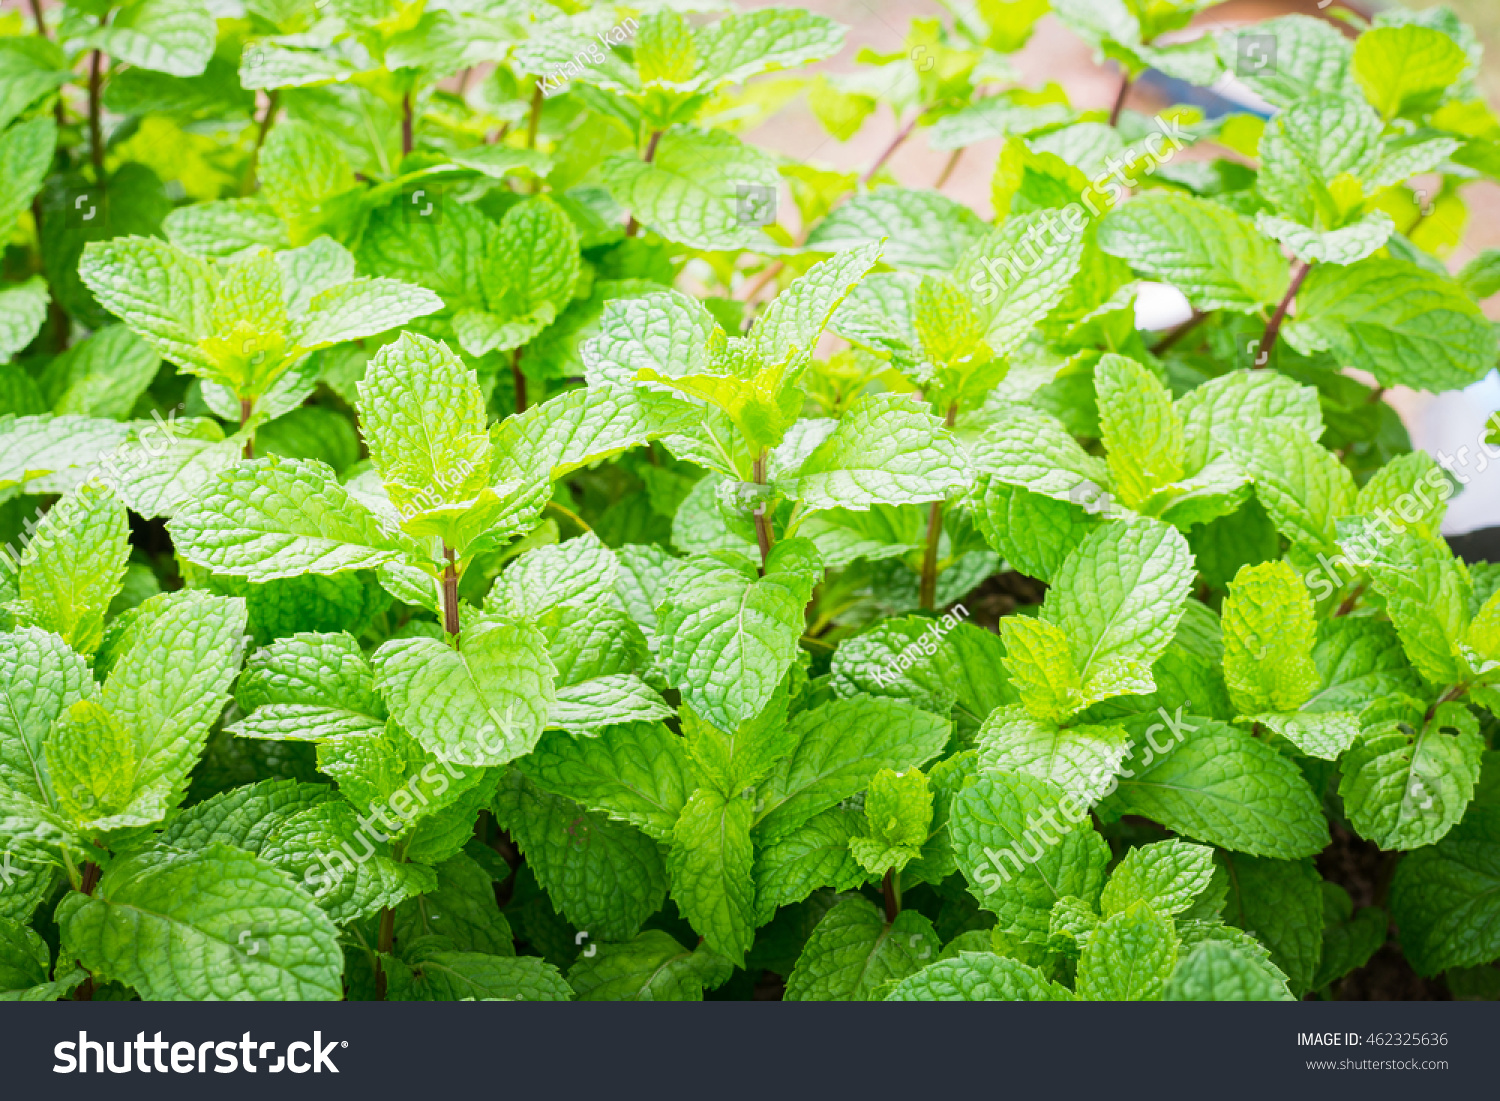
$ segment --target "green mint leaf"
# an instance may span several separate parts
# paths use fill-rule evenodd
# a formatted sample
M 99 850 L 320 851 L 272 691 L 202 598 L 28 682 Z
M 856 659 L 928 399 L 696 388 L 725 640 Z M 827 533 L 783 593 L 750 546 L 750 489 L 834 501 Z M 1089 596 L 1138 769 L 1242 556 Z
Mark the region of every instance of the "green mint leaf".
M 848 891 L 864 883 L 869 875 L 856 861 L 850 850 L 850 841 L 858 836 L 858 823 L 855 813 L 833 806 L 767 844 L 758 846 L 755 857 L 754 876 L 756 887 L 756 925 L 770 922 L 779 907 L 801 902 L 818 889 L 826 886 L 836 891 Z
M 1269 860 L 1226 854 L 1222 857 L 1229 872 L 1230 892 L 1224 911 L 1225 921 L 1254 935 L 1269 948 L 1272 962 L 1287 976 L 1292 993 L 1298 998 L 1310 990 L 1321 959 L 1323 898 L 1322 881 L 1310 859 L 1294 861 Z
M 1194 573 L 1193 559 L 1185 539 L 1172 527 L 1146 519 L 1107 525 L 1088 536 L 1061 566 L 1040 615 L 1067 635 L 1086 697 L 1095 701 L 1112 695 L 1147 693 L 1155 688 L 1149 668 L 1165 650 L 1179 621 Z
M 1156 914 L 1170 916 L 1187 910 L 1196 898 L 1208 890 L 1214 869 L 1212 848 L 1174 840 L 1133 847 L 1114 869 L 1100 896 L 1100 909 L 1105 918 L 1125 912 L 1133 903 L 1145 901 Z
M 1454 968 L 1482 965 L 1500 957 L 1500 937 L 1496 920 L 1500 904 L 1500 810 L 1491 805 L 1476 809 L 1441 842 L 1406 855 L 1397 868 L 1390 892 L 1391 915 L 1398 927 L 1402 950 L 1420 975 L 1431 975 Z
M 765 154 L 723 131 L 676 126 L 662 133 L 651 164 L 632 156 L 617 154 L 606 159 L 601 166 L 602 180 L 616 200 L 641 222 L 676 243 L 699 249 L 736 249 L 749 247 L 759 235 L 758 229 L 738 217 L 740 187 L 775 189 L 778 180 L 773 163 Z
M 657 608 L 661 634 L 660 664 L 667 679 L 682 692 L 684 701 L 717 726 L 727 730 L 761 712 L 798 652 L 797 641 L 803 632 L 805 607 L 812 593 L 817 551 L 805 540 L 787 540 L 776 545 L 761 578 L 747 559 L 731 554 L 695 557 L 685 562 L 671 579 L 665 600 Z
M 596 950 L 592 956 L 580 955 L 568 973 L 568 979 L 581 1001 L 702 1001 L 705 988 L 714 989 L 730 977 L 732 969 L 720 955 L 702 946 L 690 952 L 664 931 L 648 928 L 625 944 L 589 946 Z
M 860 697 L 832 702 L 793 716 L 788 725 L 793 747 L 757 791 L 763 805 L 756 810 L 757 837 L 772 842 L 865 788 L 872 777 L 883 768 L 899 771 L 924 765 L 938 755 L 947 743 L 951 727 L 947 720 L 898 701 Z
M 52 724 L 70 707 L 96 690 L 85 659 L 57 636 L 29 626 L 0 635 L 0 690 L 4 706 L 0 708 L 0 785 L 45 806 L 54 802 L 43 761 L 43 743 Z
M 873 904 L 859 897 L 842 901 L 822 917 L 809 938 L 786 985 L 787 1001 L 880 1001 L 894 984 L 921 969 L 925 960 L 935 960 L 942 945 L 930 921 L 914 910 L 903 911 L 889 924 Z
M 1076 990 L 1080 998 L 1097 1001 L 1149 1001 L 1161 999 L 1177 963 L 1178 952 L 1176 935 L 1171 920 L 1159 914 L 1145 901 L 1136 901 L 1120 912 L 1106 918 L 1093 932 L 1080 954 Z
M 1281 299 L 1288 282 L 1287 267 L 1277 248 L 1257 231 L 1251 220 L 1211 201 L 1167 191 L 1150 191 L 1106 215 L 1099 229 L 1099 246 L 1107 253 L 1127 261 L 1140 274 L 1175 285 L 1199 311 L 1221 309 L 1249 314 Z
M 169 525 L 177 550 L 189 561 L 215 571 L 258 582 L 308 573 L 329 574 L 398 562 L 405 556 L 400 544 L 382 529 L 375 516 L 360 506 L 324 464 L 271 457 L 237 465 L 219 474 L 199 497 L 178 512 Z
M 807 248 L 821 252 L 838 252 L 884 241 L 881 259 L 894 268 L 945 274 L 953 271 L 968 246 L 972 245 L 988 232 L 983 222 L 966 207 L 934 191 L 883 188 L 852 197 L 816 224 L 806 239 Z
M 1050 210 L 1013 215 L 971 246 L 960 259 L 952 279 L 968 291 L 984 330 L 984 342 L 996 357 L 1013 351 L 1062 298 L 1080 266 L 1084 239 L 1076 232 L 1059 232 L 1058 219 Z
M 0 290 L 0 362 L 8 362 L 34 340 L 45 321 L 50 297 L 45 279 L 33 276 L 23 283 Z
M 13 226 L 18 215 L 27 208 L 42 184 L 50 168 L 57 139 L 57 126 L 51 118 L 43 116 L 19 124 L 0 134 L 0 181 L 0 225 Z
M 1316 265 L 1299 292 L 1297 316 L 1283 328 L 1284 339 L 1304 354 L 1327 350 L 1345 364 L 1370 372 L 1381 386 L 1402 385 L 1433 391 L 1461 388 L 1483 376 L 1497 357 L 1497 339 L 1492 327 L 1467 295 L 1449 279 L 1403 260 L 1373 257 L 1348 266 Z
M 1397 697 L 1374 704 L 1360 717 L 1364 727 L 1341 761 L 1339 792 L 1351 824 L 1359 834 L 1387 850 L 1416 849 L 1442 839 L 1463 817 L 1478 781 L 1484 744 L 1472 714 L 1460 705 L 1441 705 L 1429 720 L 1419 704 Z
M 1217 722 L 1195 723 L 1196 728 L 1181 743 L 1122 781 L 1112 802 L 1121 813 L 1140 814 L 1188 837 L 1253 855 L 1295 859 L 1321 851 L 1327 845 L 1327 828 L 1317 799 L 1295 764 L 1249 734 Z
M 373 656 L 376 684 L 387 701 L 393 716 L 429 751 L 443 761 L 476 766 L 504 764 L 530 751 L 538 741 L 555 699 L 555 670 L 546 653 L 544 637 L 535 628 L 503 621 L 476 624 L 465 629 L 458 649 L 433 638 L 396 639 L 383 644 Z
M 545 790 L 566 797 L 617 820 L 630 823 L 658 841 L 667 841 L 692 788 L 684 741 L 660 722 L 638 722 L 607 727 L 597 737 L 581 738 L 557 730 L 545 733 L 534 750 L 516 763 L 526 777 Z
M 981 768 L 1016 772 L 1049 781 L 1075 799 L 1090 807 L 1109 791 L 1129 747 L 1129 738 L 1123 727 L 1086 725 L 1060 728 L 1053 722 L 1031 717 L 1022 707 L 997 708 L 985 721 L 975 738 Z
M 215 843 L 197 852 L 148 851 L 118 862 L 105 873 L 92 897 L 74 892 L 59 905 L 57 919 L 65 945 L 95 975 L 131 986 L 147 999 L 186 1000 L 340 1000 L 343 958 L 333 921 L 287 875 L 247 852 Z
M 1163 1001 L 1282 1001 L 1295 1000 L 1287 990 L 1285 983 L 1276 979 L 1253 959 L 1242 951 L 1222 941 L 1206 941 L 1184 955 L 1163 992 Z
M 398 961 L 386 961 L 393 969 L 389 996 L 392 1000 L 445 1001 L 502 1000 L 511 1001 L 566 1001 L 572 999 L 572 989 L 554 966 L 537 957 L 498 956 L 449 950 L 441 938 L 423 939 Z
M 966 465 L 958 444 L 937 418 L 902 395 L 886 394 L 863 397 L 840 418 L 836 428 L 799 466 L 794 477 L 785 481 L 786 489 L 811 511 L 839 507 L 862 510 L 877 504 L 896 505 L 937 500 L 968 483 Z
M 1366 31 L 1356 40 L 1353 52 L 1352 75 L 1376 109 L 1387 119 L 1406 112 L 1431 108 L 1468 67 L 1468 58 L 1461 46 L 1445 33 L 1430 27 L 1409 24 L 1401 26 L 1377 26 Z
M 10 606 L 21 624 L 35 626 L 60 636 L 81 653 L 92 654 L 103 641 L 104 616 L 121 585 L 129 552 L 126 508 L 98 482 L 88 482 L 58 501 L 42 520 L 20 558 L 19 596 Z
M 1224 637 L 1224 676 L 1233 703 L 1241 715 L 1266 711 L 1294 711 L 1306 701 L 1321 680 L 1312 659 L 1315 631 L 1313 602 L 1300 576 L 1284 560 L 1243 567 L 1230 584 L 1221 614 Z
M 636 935 L 642 923 L 660 908 L 668 890 L 667 870 L 657 843 L 631 826 L 585 810 L 572 800 L 543 792 L 519 774 L 511 772 L 492 806 L 498 822 L 512 835 L 540 883 L 562 914 L 576 927 L 603 941 L 625 941 Z
M 1086 810 L 1055 784 L 1022 774 L 992 770 L 982 773 L 976 783 L 960 791 L 954 798 L 949 826 L 959 864 L 969 890 L 982 908 L 997 914 L 999 930 L 1025 943 L 1046 945 L 1050 934 L 1050 911 L 1060 897 L 1071 896 L 1092 902 L 1102 889 L 1109 849 L 1088 821 Z
M 1067 988 L 1049 980 L 1038 970 L 1019 961 L 989 952 L 962 951 L 954 958 L 941 960 L 902 980 L 885 999 L 891 1001 L 1071 1001 L 1074 995 Z
M 700 789 L 689 799 L 675 827 L 667 862 L 673 897 L 689 922 L 712 949 L 740 966 L 754 938 L 755 885 L 753 878 L 753 848 L 749 830 L 755 813 L 752 801 L 739 797 L 727 799 L 713 790 Z

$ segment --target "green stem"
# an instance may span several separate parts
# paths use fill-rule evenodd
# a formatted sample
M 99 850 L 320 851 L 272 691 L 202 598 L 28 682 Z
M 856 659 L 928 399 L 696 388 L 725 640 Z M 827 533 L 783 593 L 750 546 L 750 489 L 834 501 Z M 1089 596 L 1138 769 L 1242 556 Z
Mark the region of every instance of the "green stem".
M 919 591 L 919 608 L 931 609 L 935 606 L 938 569 L 938 553 L 945 501 L 936 499 L 930 506 Z M 958 411 L 957 402 L 953 402 L 947 411 L 945 423 L 950 430 L 955 425 Z
M 243 193 L 247 194 L 252 190 L 258 167 L 259 156 L 279 108 L 279 90 L 272 90 L 268 92 L 267 106 L 257 128 L 257 133 L 250 159 L 249 170 L 244 181 Z
M 554 509 L 579 527 L 583 532 L 593 532 L 592 527 L 576 513 L 550 499 L 546 504 L 547 508 Z
M 756 505 L 754 512 L 754 521 L 761 562 L 759 573 L 764 577 L 764 569 L 773 544 L 773 538 L 768 519 L 766 515 L 764 501 Z M 758 457 L 754 460 L 752 476 L 755 485 L 766 485 L 767 450 L 763 448 Z
M 643 158 L 644 163 L 649 164 L 653 162 L 662 131 L 656 130 L 652 134 Z M 628 221 L 625 233 L 626 237 L 635 237 L 639 230 L 639 224 L 632 213 Z

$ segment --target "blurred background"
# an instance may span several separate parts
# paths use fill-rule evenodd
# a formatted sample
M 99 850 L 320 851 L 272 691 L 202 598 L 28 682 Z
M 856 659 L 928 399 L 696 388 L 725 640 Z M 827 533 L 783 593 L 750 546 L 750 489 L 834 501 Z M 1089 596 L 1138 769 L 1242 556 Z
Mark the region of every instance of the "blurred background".
M 1043 18 L 1026 47 L 1011 58 L 1027 87 L 1060 82 L 1077 107 L 1110 109 L 1120 88 L 1120 75 L 1111 63 L 1096 63 L 1091 48 L 1050 16 Z M 896 134 L 899 124 L 886 106 L 846 143 L 829 136 L 800 98 L 753 134 L 752 140 L 796 160 L 829 167 L 862 170 L 874 162 Z M 1489 413 L 1500 409 L 1500 375 L 1492 375 L 1461 392 L 1434 395 L 1395 388 L 1384 396 L 1403 416 L 1415 447 L 1450 453 L 1481 440 Z M 825 68 L 848 72 L 861 48 L 884 54 L 902 51 L 911 19 L 952 15 L 938 0 L 811 0 L 805 7 L 828 14 L 850 28 L 846 47 Z M 1191 26 L 1204 30 L 1232 27 L 1294 12 L 1321 17 L 1354 32 L 1334 14 L 1341 8 L 1367 17 L 1384 6 L 1423 8 L 1437 5 L 1411 0 L 1404 5 L 1318 0 L 1229 0 L 1202 13 Z M 1462 219 L 1451 234 L 1456 243 L 1441 254 L 1454 272 L 1486 248 L 1500 248 L 1500 186 L 1478 180 L 1462 190 L 1468 214 L 1446 211 L 1446 217 Z M 1500 462 L 1478 472 L 1450 505 L 1444 531 L 1453 535 L 1500 524 L 1500 466 Z M 1486 50 L 1481 83 L 1491 103 L 1500 103 L 1500 0 L 1446 0 L 1446 6 L 1475 28 Z M 1001 144 L 999 140 L 969 146 L 941 189 L 988 216 L 990 180 Z M 886 165 L 905 187 L 933 187 L 942 177 L 950 155 L 927 147 L 921 128 L 894 153 Z M 1151 73 L 1132 86 L 1126 107 L 1149 114 L 1182 98 L 1189 90 Z M 1148 328 L 1164 328 L 1186 317 L 1186 304 L 1176 316 L 1171 301 L 1151 304 L 1141 322 Z M 735 0 L 740 7 L 773 6 L 786 0 Z M 1499 295 L 1485 305 L 1490 318 L 1500 321 Z M 1216 91 L 1230 99 L 1241 98 L 1237 88 L 1216 86 Z M 953 10 L 960 11 L 973 0 L 951 0 Z

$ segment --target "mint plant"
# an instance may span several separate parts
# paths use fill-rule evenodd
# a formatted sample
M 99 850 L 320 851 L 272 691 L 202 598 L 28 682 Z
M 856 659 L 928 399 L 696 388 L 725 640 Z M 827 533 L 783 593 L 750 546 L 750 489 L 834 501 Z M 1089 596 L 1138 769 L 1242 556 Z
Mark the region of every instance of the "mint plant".
M 1442 7 L 1340 26 L 1302 16 L 1195 34 L 1200 2 L 1052 2 L 1049 12 L 1121 72 L 1112 110 L 1080 110 L 1061 86 L 1025 87 L 1012 60 L 1050 6 L 1027 0 L 912 22 L 898 49 L 812 73 L 845 42 L 833 19 L 796 9 L 246 1 L 235 14 L 191 0 L 78 1 L 0 16 L 0 527 L 0 993 L 14 999 L 1227 1000 L 1357 996 L 1391 977 L 1461 998 L 1499 992 L 1500 568 L 1457 558 L 1441 533 L 1448 501 L 1493 455 L 1488 438 L 1417 453 L 1383 391 L 1460 389 L 1496 367 L 1500 344 L 1481 306 L 1500 290 L 1500 253 L 1461 258 L 1468 185 L 1500 176 L 1500 122 L 1477 92 L 1478 41 Z M 832 142 L 890 123 L 893 135 L 870 164 L 846 171 L 758 148 L 750 131 L 801 96 Z M 1206 87 L 1232 71 L 1274 112 L 1133 111 L 1147 69 Z M 1138 329 L 1135 306 L 1146 282 L 1175 287 L 1192 312 L 1166 333 Z M 948 155 L 931 188 L 895 178 L 892 157 L 908 141 Z M 990 179 L 988 208 L 975 211 L 942 193 L 958 170 Z

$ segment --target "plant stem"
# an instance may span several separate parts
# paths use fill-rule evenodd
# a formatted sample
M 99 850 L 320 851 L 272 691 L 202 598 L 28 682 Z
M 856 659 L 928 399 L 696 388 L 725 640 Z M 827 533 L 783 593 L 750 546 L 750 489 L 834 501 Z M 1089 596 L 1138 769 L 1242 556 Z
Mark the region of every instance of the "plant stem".
M 242 429 L 250 420 L 254 405 L 254 399 L 242 397 L 240 401 L 240 425 Z M 253 435 L 249 435 L 245 440 L 242 454 L 244 459 L 252 459 L 254 455 L 254 444 Z
M 932 186 L 934 190 L 941 190 L 949 180 L 955 170 L 964 150 L 964 146 L 953 150 L 936 180 Z
M 773 541 L 770 525 L 766 516 L 764 501 L 756 505 L 754 512 L 754 521 L 761 562 L 759 573 L 764 577 L 764 569 L 770 553 Z M 753 463 L 752 478 L 756 485 L 766 485 L 766 470 L 767 450 L 763 449 Z
M 49 37 L 46 26 L 41 0 L 30 0 L 30 7 L 36 27 L 36 32 L 40 37 L 47 38 Z
M 894 923 L 901 909 L 901 896 L 899 880 L 899 873 L 892 869 L 886 872 L 882 886 L 884 899 L 885 919 L 887 924 Z
M 394 947 L 395 917 L 394 910 L 389 907 L 383 907 L 380 914 L 377 948 L 378 953 L 375 966 L 376 974 L 376 998 L 381 1001 L 385 1000 L 387 991 L 387 977 L 380 957 L 391 953 Z
M 445 632 L 457 642 L 460 631 L 458 584 L 458 575 L 455 562 L 456 556 L 454 550 L 445 544 L 443 548 L 443 552 L 446 563 L 442 579 L 442 596 Z
M 91 896 L 101 876 L 101 870 L 98 865 L 90 861 L 84 861 L 82 868 L 81 881 L 78 888 L 81 893 Z M 95 983 L 91 973 L 76 990 L 73 995 L 73 1000 L 84 1001 L 92 1001 L 95 991 Z M 83 965 L 78 961 L 78 967 Z
M 647 164 L 652 164 L 662 132 L 658 130 L 653 132 L 648 144 L 643 160 Z M 627 238 L 636 236 L 639 230 L 639 225 L 634 215 L 631 214 L 627 223 L 625 234 Z
M 526 377 L 520 366 L 523 351 L 523 347 L 517 347 L 513 353 L 511 366 L 515 396 L 515 410 L 517 414 L 524 413 L 528 407 L 528 398 Z
M 1125 71 L 1122 75 L 1120 86 L 1110 114 L 1109 123 L 1110 127 L 1117 127 L 1132 83 L 1129 73 Z
M 534 88 L 528 118 L 525 137 L 525 148 L 534 150 L 536 147 L 540 118 L 545 97 L 539 81 Z
M 935 606 L 936 595 L 938 551 L 945 501 L 936 499 L 930 506 L 926 539 L 919 590 L 919 608 L 931 609 Z M 958 406 L 956 401 L 950 404 L 945 420 L 945 426 L 951 429 L 956 422 Z
M 748 304 L 752 304 L 763 290 L 767 284 L 774 280 L 784 268 L 784 261 L 778 260 L 770 264 L 742 289 L 741 299 Z
M 266 138 L 279 108 L 279 91 L 272 90 L 267 93 L 267 105 L 257 127 L 256 135 L 246 172 L 241 182 L 241 195 L 249 195 L 253 191 L 257 177 L 259 157 Z
M 88 120 L 90 136 L 91 157 L 96 183 L 102 188 L 105 182 L 104 167 L 104 152 L 102 132 L 102 53 L 98 49 L 91 51 L 89 66 L 89 85 Z
M 1292 276 L 1287 290 L 1268 323 L 1258 347 L 1258 352 L 1254 366 L 1257 370 L 1269 362 L 1270 354 L 1276 343 L 1280 329 L 1292 301 L 1298 292 L 1310 269 L 1311 263 L 1297 259 L 1292 266 Z
M 413 149 L 414 137 L 413 94 L 409 89 L 403 97 L 402 106 L 402 126 L 401 133 L 403 157 L 410 155 Z
M 576 513 L 552 500 L 548 500 L 545 507 L 553 509 L 561 514 L 578 526 L 583 532 L 593 532 L 592 527 Z
M 925 108 L 915 113 L 905 125 L 900 127 L 890 142 L 868 169 L 859 178 L 858 184 L 863 187 L 872 179 L 910 135 L 922 117 L 927 112 Z
M 1359 603 L 1367 587 L 1365 583 L 1361 583 L 1341 602 L 1337 610 L 1333 613 L 1333 617 L 1340 617 L 1348 615 Z
M 1189 319 L 1171 329 L 1164 338 L 1155 345 L 1151 350 L 1153 354 L 1158 355 L 1172 347 L 1186 335 L 1198 326 L 1207 316 L 1206 312 L 1194 309 Z

